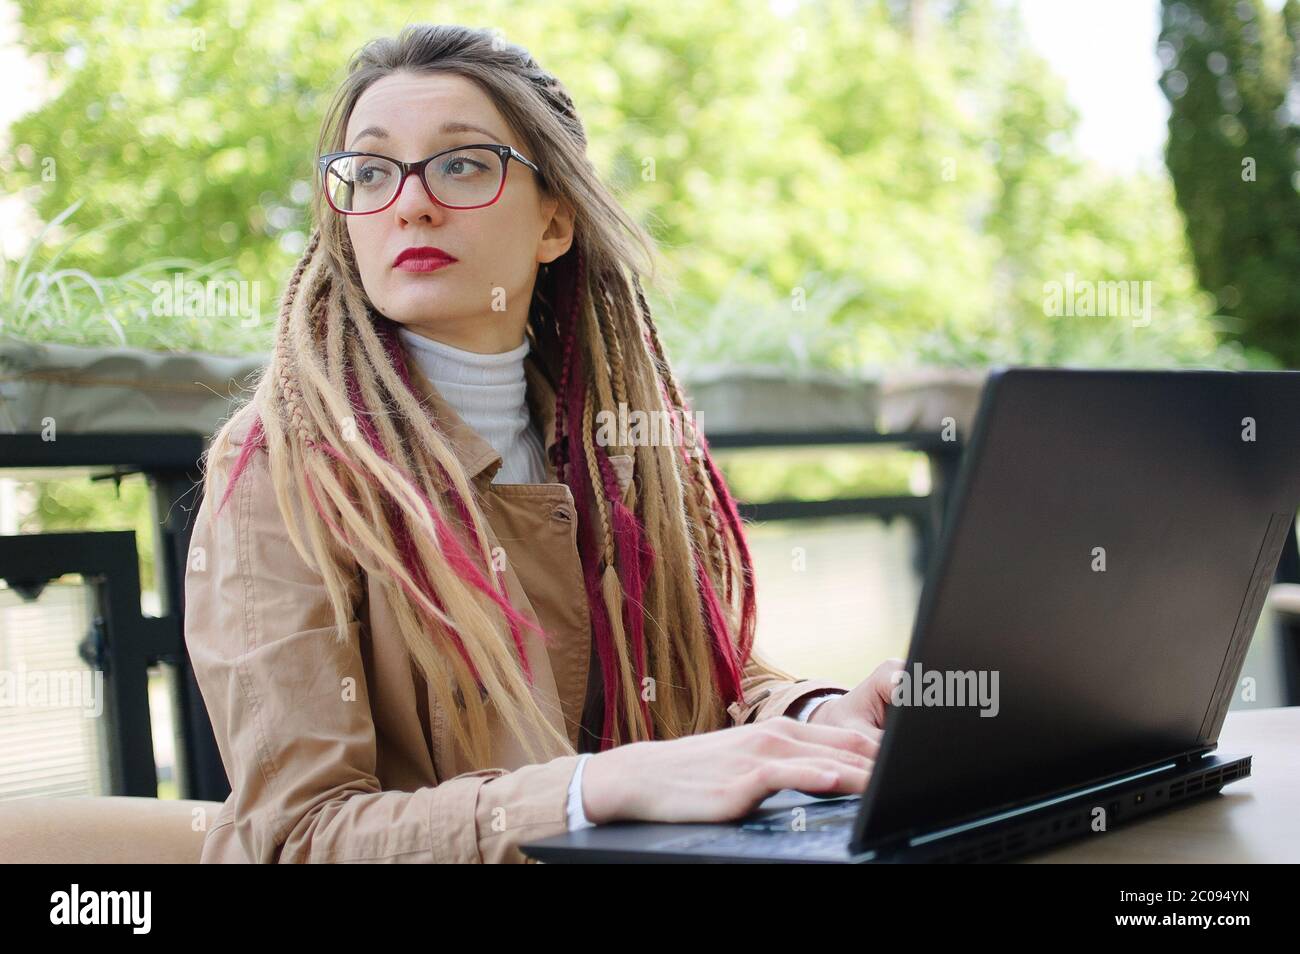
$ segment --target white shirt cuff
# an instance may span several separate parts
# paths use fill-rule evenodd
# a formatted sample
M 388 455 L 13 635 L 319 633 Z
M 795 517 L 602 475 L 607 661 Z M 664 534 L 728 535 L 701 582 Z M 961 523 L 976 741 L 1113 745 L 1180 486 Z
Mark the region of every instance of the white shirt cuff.
M 804 701 L 801 707 L 795 711 L 792 717 L 801 722 L 807 722 L 815 709 L 820 705 L 828 701 L 832 698 L 843 693 L 827 692 L 822 694 L 813 696 Z
M 568 830 L 572 831 L 596 826 L 586 818 L 583 806 L 581 785 L 584 766 L 593 753 L 583 753 L 578 761 L 568 789 L 568 795 L 566 809 Z

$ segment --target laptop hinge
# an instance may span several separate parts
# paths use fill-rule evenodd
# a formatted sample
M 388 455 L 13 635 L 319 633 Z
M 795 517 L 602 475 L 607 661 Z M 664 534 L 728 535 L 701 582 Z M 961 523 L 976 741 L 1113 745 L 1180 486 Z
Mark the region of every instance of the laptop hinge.
M 851 854 L 859 854 L 874 852 L 877 858 L 882 858 L 897 850 L 905 849 L 909 846 L 913 831 L 900 835 L 888 835 L 869 844 L 865 845 L 855 840 L 851 841 L 849 847 Z
M 1204 756 L 1213 751 L 1217 748 L 1217 743 L 1204 746 L 1184 754 L 1175 761 L 1180 766 L 1194 766 L 1199 764 Z

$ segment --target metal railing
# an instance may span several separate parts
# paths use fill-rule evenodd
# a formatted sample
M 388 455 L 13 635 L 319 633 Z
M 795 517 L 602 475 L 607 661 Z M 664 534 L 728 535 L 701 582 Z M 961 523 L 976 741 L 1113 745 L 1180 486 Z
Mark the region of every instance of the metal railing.
M 184 643 L 184 572 L 188 555 L 192 512 L 197 508 L 201 486 L 198 482 L 204 439 L 196 434 L 129 434 L 63 435 L 53 442 L 31 434 L 0 434 L 0 468 L 46 472 L 72 468 L 97 470 L 97 478 L 119 479 L 130 474 L 143 474 L 151 486 L 160 613 L 157 617 L 141 615 L 139 567 L 135 535 L 132 531 L 24 534 L 0 537 L 0 577 L 18 592 L 34 597 L 48 580 L 78 573 L 94 588 L 99 621 L 82 645 L 88 663 L 104 672 L 107 739 L 111 794 L 157 796 L 157 780 L 148 697 L 148 669 L 160 663 L 173 665 L 177 678 L 172 681 L 172 708 L 176 718 L 177 787 L 182 798 L 222 801 L 230 790 Z
M 84 654 L 105 672 L 108 740 L 112 795 L 157 795 L 148 695 L 148 668 L 160 662 L 174 665 L 178 677 L 173 683 L 173 710 L 177 715 L 177 769 L 180 797 L 222 801 L 230 790 L 183 639 L 184 571 L 188 556 L 192 514 L 200 503 L 199 463 L 204 447 L 202 437 L 188 434 L 71 435 L 50 443 L 35 435 L 0 435 L 0 469 L 105 468 L 99 477 L 114 478 L 143 473 L 152 488 L 161 615 L 151 618 L 140 613 L 140 582 L 134 533 L 125 531 L 0 535 L 0 576 L 18 593 L 34 595 L 50 580 L 77 573 L 96 588 L 99 619 L 86 640 Z M 712 450 L 732 450 L 819 446 L 893 446 L 928 454 L 931 474 L 931 492 L 924 496 L 898 495 L 812 500 L 788 499 L 739 504 L 743 516 L 757 520 L 795 520 L 843 516 L 902 517 L 917 523 L 920 544 L 917 570 L 924 575 L 942 530 L 960 460 L 961 444 L 927 432 L 886 433 L 845 429 L 840 431 L 718 433 L 708 439 Z M 1288 704 L 1300 703 L 1300 623 L 1281 623 L 1287 629 L 1285 677 Z M 1294 521 L 1276 576 L 1278 582 L 1300 582 L 1300 557 Z

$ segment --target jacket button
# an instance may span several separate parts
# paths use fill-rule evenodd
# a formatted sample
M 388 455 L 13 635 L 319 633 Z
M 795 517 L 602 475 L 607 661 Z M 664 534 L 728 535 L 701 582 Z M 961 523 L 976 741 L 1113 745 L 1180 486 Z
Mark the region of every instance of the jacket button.
M 558 508 L 553 511 L 552 517 L 557 520 L 561 520 L 565 522 L 570 522 L 571 518 L 569 511 L 564 508 Z

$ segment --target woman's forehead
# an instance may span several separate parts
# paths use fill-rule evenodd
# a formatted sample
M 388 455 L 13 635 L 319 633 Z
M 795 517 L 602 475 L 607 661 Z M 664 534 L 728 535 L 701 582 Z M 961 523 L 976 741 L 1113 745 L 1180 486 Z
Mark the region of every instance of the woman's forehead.
M 443 73 L 417 74 L 402 72 L 380 78 L 363 92 L 350 115 L 346 131 L 345 148 L 352 148 L 352 141 L 367 129 L 380 141 L 427 140 L 460 132 L 474 132 L 492 141 L 513 145 L 505 123 L 486 94 L 473 82 L 459 75 Z

